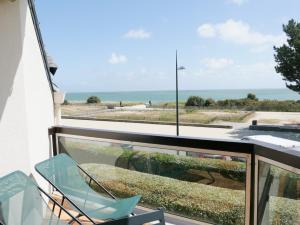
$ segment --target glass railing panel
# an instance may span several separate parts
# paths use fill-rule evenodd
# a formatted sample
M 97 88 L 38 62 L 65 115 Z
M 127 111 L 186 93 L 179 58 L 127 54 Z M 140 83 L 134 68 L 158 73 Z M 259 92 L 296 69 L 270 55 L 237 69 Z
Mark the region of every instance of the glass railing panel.
M 69 154 L 75 160 L 86 170 L 114 194 L 119 197 L 127 197 L 139 194 L 143 196 L 139 205 L 151 208 L 161 207 L 165 207 L 167 212 L 196 220 L 214 224 L 229 225 L 239 225 L 246 224 L 246 188 L 249 177 L 247 171 L 248 159 L 246 155 L 240 155 L 222 154 L 213 151 L 211 155 L 207 150 L 201 149 L 187 149 L 162 146 L 151 146 L 147 144 L 124 142 L 119 142 L 108 140 L 91 140 L 60 136 L 58 137 L 59 151 Z
M 281 168 L 281 164 L 280 166 L 272 164 L 259 160 L 258 163 L 258 191 L 257 224 L 260 225 L 300 225 L 300 174 L 292 172 L 286 169 Z

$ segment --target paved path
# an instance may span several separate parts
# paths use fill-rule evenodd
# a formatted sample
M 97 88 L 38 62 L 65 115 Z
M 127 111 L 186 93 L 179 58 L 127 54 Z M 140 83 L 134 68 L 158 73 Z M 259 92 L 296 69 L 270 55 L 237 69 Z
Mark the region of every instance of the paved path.
M 233 129 L 216 128 L 198 127 L 184 126 L 180 127 L 180 136 L 186 136 L 202 138 L 224 139 L 228 139 L 230 140 L 235 139 L 240 139 L 245 136 L 256 135 L 272 135 L 276 137 L 286 138 L 291 140 L 300 141 L 300 134 L 296 133 L 264 131 L 249 130 L 248 128 L 250 124 L 244 123 L 230 123 L 230 125 L 233 125 Z M 173 125 L 144 124 L 140 123 L 113 122 L 105 121 L 74 120 L 70 119 L 63 119 L 61 123 L 63 125 L 77 127 L 99 129 L 104 129 L 116 131 L 133 132 L 144 133 L 149 134 L 172 135 L 176 135 L 176 127 Z
M 62 125 L 73 126 L 78 127 L 100 129 L 106 129 L 110 130 L 119 131 L 135 132 L 152 134 L 171 135 L 176 135 L 176 126 L 172 125 L 162 125 L 152 124 L 132 123 L 120 122 L 98 121 L 78 120 L 66 119 L 62 119 Z M 183 136 L 197 137 L 210 138 L 228 138 L 232 139 L 229 134 L 232 129 L 209 128 L 201 127 L 197 127 L 182 126 L 180 129 L 180 135 Z

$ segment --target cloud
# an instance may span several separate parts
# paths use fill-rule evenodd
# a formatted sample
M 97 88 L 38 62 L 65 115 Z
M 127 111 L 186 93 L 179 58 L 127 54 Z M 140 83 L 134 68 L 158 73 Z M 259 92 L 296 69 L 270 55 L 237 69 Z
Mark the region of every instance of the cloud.
M 232 59 L 224 58 L 205 58 L 201 60 L 202 64 L 208 69 L 215 70 L 221 69 L 234 64 L 234 61 Z
M 216 35 L 216 29 L 210 24 L 204 24 L 200 26 L 199 26 L 197 30 L 198 33 L 200 37 L 209 38 L 215 37 Z
M 260 46 L 260 47 L 264 46 L 268 46 L 279 45 L 284 43 L 285 37 L 283 34 L 277 35 L 265 34 L 255 31 L 246 23 L 242 21 L 232 20 L 234 19 L 230 19 L 224 22 L 216 24 L 206 23 L 199 26 L 197 30 L 199 37 L 204 38 L 217 38 L 229 42 L 237 44 L 244 45 Z
M 255 78 L 261 80 L 265 76 L 273 76 L 280 77 L 276 73 L 274 67 L 276 62 L 271 61 L 261 62 L 257 62 L 246 64 L 241 64 L 237 63 L 230 59 L 218 59 L 211 58 L 202 60 L 202 68 L 194 75 L 203 76 L 212 76 L 221 77 L 226 80 L 227 79 L 233 79 L 236 77 L 243 77 L 250 80 Z
M 134 39 L 149 39 L 152 35 L 151 33 L 146 31 L 143 29 L 135 29 L 137 30 L 131 29 L 133 30 L 130 30 L 126 33 L 124 35 L 125 38 Z
M 189 79 L 182 80 L 182 88 L 189 89 L 242 89 L 265 88 L 280 88 L 284 87 L 284 83 L 280 75 L 276 73 L 274 68 L 275 62 L 271 60 L 264 61 L 250 62 L 240 63 L 236 61 L 234 63 L 227 66 L 223 69 L 212 69 L 205 66 L 201 64 L 201 67 L 196 70 L 192 71 L 189 75 Z M 261 82 L 263 81 L 269 81 L 267 82 Z
M 127 61 L 127 57 L 124 55 L 117 53 L 112 53 L 112 54 L 108 61 L 111 64 L 119 64 L 126 63 Z
M 240 5 L 241 5 L 249 1 L 247 0 L 229 0 L 227 1 L 233 4 Z

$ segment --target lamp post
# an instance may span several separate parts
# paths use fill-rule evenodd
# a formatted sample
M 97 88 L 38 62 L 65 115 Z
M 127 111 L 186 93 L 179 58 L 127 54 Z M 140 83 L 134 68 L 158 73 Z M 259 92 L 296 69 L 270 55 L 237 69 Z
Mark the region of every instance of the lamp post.
M 179 111 L 178 96 L 178 72 L 179 70 L 183 70 L 186 68 L 182 66 L 178 67 L 178 63 L 177 50 L 176 51 L 176 135 L 179 136 Z

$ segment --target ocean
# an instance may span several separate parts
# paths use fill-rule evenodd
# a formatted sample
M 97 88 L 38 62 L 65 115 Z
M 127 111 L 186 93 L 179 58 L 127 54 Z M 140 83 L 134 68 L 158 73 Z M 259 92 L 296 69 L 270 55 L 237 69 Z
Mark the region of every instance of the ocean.
M 260 99 L 285 100 L 300 100 L 300 95 L 288 89 L 244 89 L 208 90 L 183 90 L 179 91 L 179 101 L 186 101 L 188 97 L 193 95 L 197 96 L 201 96 L 203 98 L 212 98 L 216 100 L 233 99 L 245 98 L 248 93 L 253 93 Z M 146 103 L 150 101 L 155 102 L 166 102 L 175 101 L 175 91 L 160 91 L 134 91 L 112 92 L 72 92 L 66 94 L 66 100 L 71 101 L 86 101 L 87 98 L 91 96 L 98 96 L 102 101 L 111 102 L 121 101 L 126 102 L 126 101 L 133 102 L 142 102 Z

